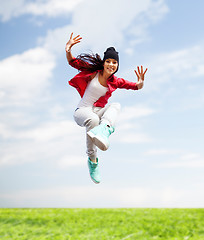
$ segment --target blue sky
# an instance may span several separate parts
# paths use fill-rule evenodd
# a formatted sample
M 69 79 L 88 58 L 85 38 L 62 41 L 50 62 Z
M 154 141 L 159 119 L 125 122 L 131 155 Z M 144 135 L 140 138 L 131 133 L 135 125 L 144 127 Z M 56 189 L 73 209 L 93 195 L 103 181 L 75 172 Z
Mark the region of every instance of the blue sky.
M 201 28 L 204 21 L 203 11 L 204 5 L 203 1 L 127 0 L 104 1 L 88 0 L 40 0 L 36 1 L 16 0 L 2 0 L 0 6 L 0 140 L 0 207 L 204 207 L 204 152 L 203 145 L 204 97 L 203 93 L 204 61 L 204 33 Z M 136 81 L 134 70 L 139 64 L 148 67 L 144 88 L 139 91 L 117 90 L 109 102 L 120 102 L 122 108 L 115 133 L 111 137 L 111 145 L 108 151 L 99 153 L 100 169 L 103 181 L 97 186 L 90 180 L 88 172 L 85 142 L 85 130 L 76 125 L 72 116 L 80 97 L 75 89 L 66 83 L 78 72 L 67 65 L 64 48 L 72 31 L 83 36 L 82 42 L 73 48 L 73 55 L 93 51 L 101 55 L 108 46 L 115 46 L 120 54 L 120 68 L 116 75 L 131 81 Z

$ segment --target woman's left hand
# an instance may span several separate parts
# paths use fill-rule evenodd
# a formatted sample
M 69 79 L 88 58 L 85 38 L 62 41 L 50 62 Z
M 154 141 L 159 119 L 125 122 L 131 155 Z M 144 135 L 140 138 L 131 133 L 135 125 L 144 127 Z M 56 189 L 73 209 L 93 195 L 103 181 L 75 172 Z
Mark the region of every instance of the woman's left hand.
M 143 71 L 143 66 L 141 66 L 141 70 L 138 65 L 137 69 L 138 71 L 135 70 L 135 72 L 138 78 L 138 82 L 136 84 L 139 90 L 140 89 L 143 87 L 144 82 L 144 78 L 146 71 L 147 73 L 147 67 L 145 71 Z

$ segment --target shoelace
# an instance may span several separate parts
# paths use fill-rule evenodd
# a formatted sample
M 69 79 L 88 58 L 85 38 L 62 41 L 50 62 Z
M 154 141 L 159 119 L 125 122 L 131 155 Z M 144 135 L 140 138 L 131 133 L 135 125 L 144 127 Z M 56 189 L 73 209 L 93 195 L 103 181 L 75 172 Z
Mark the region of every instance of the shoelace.
M 113 129 L 112 128 L 108 126 L 104 126 L 102 130 L 102 132 L 104 135 L 108 135 L 107 134 L 109 135 L 115 130 Z M 111 132 L 111 130 L 112 130 L 112 131 Z

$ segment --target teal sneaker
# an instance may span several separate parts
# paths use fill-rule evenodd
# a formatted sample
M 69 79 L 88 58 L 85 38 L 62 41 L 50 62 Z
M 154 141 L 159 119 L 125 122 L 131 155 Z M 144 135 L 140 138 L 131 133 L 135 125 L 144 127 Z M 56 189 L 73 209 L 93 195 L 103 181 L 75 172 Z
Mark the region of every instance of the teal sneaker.
M 100 124 L 92 129 L 87 133 L 91 138 L 94 144 L 100 149 L 104 151 L 106 151 L 109 147 L 110 143 L 109 141 L 109 137 L 115 130 L 115 128 L 113 127 L 111 127 L 106 124 Z
M 97 163 L 93 163 L 90 159 L 89 157 L 88 159 L 88 165 L 90 176 L 93 182 L 97 184 L 100 183 L 100 176 L 98 162 L 98 157 L 97 159 Z

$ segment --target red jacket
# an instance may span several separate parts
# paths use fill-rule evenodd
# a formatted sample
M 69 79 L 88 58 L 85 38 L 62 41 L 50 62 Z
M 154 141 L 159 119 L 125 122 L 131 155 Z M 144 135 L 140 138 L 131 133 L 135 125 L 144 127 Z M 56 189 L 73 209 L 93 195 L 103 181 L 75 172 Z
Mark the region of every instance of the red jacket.
M 112 93 L 113 92 L 118 88 L 123 88 L 127 89 L 138 90 L 138 88 L 134 82 L 130 82 L 121 78 L 115 77 L 117 76 L 112 75 L 107 81 L 108 90 L 105 95 L 100 97 L 94 104 L 94 106 L 99 107 L 104 107 L 107 103 L 109 98 L 111 97 Z M 94 73 L 94 72 L 82 71 L 69 81 L 69 84 L 77 89 L 77 90 L 82 98 L 83 96 L 85 91 L 88 83 L 91 79 L 91 77 Z M 79 60 L 74 59 L 74 61 L 71 61 L 69 64 L 73 67 L 79 70 L 83 63 Z M 96 73 L 100 71 L 101 70 L 95 72 Z

